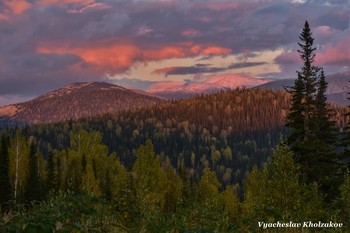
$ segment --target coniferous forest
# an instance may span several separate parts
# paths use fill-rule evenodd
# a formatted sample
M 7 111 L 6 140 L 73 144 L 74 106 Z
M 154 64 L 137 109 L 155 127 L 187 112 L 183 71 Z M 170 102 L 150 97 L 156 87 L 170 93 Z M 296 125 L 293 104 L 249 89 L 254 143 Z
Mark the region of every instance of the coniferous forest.
M 202 232 L 350 232 L 350 109 L 328 104 L 325 95 L 327 84 L 324 70 L 314 64 L 316 52 L 310 27 L 306 21 L 300 38 L 298 51 L 303 64 L 292 87 L 286 87 L 286 91 L 275 91 L 260 89 L 238 89 L 181 100 L 165 101 L 149 107 L 96 117 L 58 123 L 33 125 L 13 124 L 1 126 L 0 139 L 0 197 L 1 209 L 0 232 L 9 232 Z M 270 228 L 266 230 L 263 223 L 279 222 L 287 223 L 308 223 L 302 227 Z M 336 223 L 339 227 L 317 226 L 320 222 L 328 224 Z

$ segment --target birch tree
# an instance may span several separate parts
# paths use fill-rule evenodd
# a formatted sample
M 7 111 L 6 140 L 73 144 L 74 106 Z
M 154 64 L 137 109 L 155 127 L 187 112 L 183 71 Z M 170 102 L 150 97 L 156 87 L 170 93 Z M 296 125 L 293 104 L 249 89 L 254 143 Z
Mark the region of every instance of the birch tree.
M 18 132 L 17 132 L 15 137 L 11 141 L 11 147 L 9 152 L 10 158 L 10 164 L 9 171 L 11 184 L 13 192 L 13 200 L 20 201 L 23 196 L 28 177 L 29 169 L 29 152 L 28 145 L 24 137 Z

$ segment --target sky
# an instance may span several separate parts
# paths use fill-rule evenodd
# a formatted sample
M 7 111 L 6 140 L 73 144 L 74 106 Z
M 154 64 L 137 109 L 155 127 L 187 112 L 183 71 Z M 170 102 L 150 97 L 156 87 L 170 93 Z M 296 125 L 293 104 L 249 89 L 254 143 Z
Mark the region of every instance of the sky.
M 297 51 L 299 35 L 306 20 L 309 22 L 317 48 L 316 63 L 324 68 L 326 74 L 350 71 L 350 3 L 346 0 L 233 0 L 229 1 L 219 0 L 0 0 L 0 106 L 16 102 L 24 101 L 74 82 L 97 81 L 104 81 L 132 88 L 147 90 L 153 85 L 164 83 L 170 85 L 181 82 L 193 82 L 224 73 L 229 73 L 264 79 L 272 79 L 294 78 L 302 65 Z

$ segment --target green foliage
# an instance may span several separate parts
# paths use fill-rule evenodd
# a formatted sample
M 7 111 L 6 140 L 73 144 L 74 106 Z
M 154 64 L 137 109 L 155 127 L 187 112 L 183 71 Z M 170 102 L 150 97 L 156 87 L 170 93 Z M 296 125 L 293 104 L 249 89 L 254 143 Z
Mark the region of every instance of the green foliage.
M 324 220 L 325 214 L 323 207 L 323 197 L 319 195 L 317 186 L 313 184 L 306 184 L 300 181 L 302 174 L 299 165 L 293 161 L 294 154 L 283 141 L 277 146 L 270 163 L 265 166 L 261 172 L 255 167 L 249 175 L 245 182 L 245 198 L 243 204 L 244 211 L 246 217 L 244 221 L 248 228 L 252 230 L 255 228 L 258 221 L 272 222 L 281 221 L 287 222 L 291 220 L 298 222 L 306 221 L 305 219 L 316 221 Z
M 129 232 L 120 222 L 119 217 L 114 211 L 109 203 L 102 199 L 98 199 L 85 194 L 76 194 L 69 192 L 67 193 L 60 193 L 39 204 L 34 204 L 29 211 L 23 209 L 9 214 L 7 222 L 0 222 L 0 232 L 39 232 L 43 233 L 48 232 L 121 232 Z
M 34 138 L 30 138 L 29 143 L 29 165 L 28 181 L 26 185 L 25 195 L 25 199 L 28 203 L 29 202 L 36 200 L 41 200 L 43 197 L 44 188 L 43 185 L 44 181 L 44 177 L 39 176 L 43 175 L 42 170 L 46 166 L 44 161 L 42 159 L 40 160 L 41 155 L 36 151 L 35 139 Z M 38 166 L 41 165 L 40 167 Z
M 342 143 L 345 148 L 343 153 L 342 158 L 345 162 L 346 166 L 347 164 L 347 169 L 350 170 L 350 105 L 349 103 L 347 110 L 347 112 L 345 116 L 347 117 L 347 124 L 345 128 L 345 135 L 343 138 Z M 350 89 L 348 92 L 348 98 L 347 98 L 350 102 Z
M 9 145 L 8 135 L 4 134 L 2 136 L 1 134 L 0 155 L 0 188 L 1 192 L 0 193 L 0 204 L 2 204 L 0 207 L 0 211 L 6 209 L 6 203 L 10 200 L 11 196 L 11 190 L 9 174 L 9 153 L 8 149 Z
M 115 154 L 107 155 L 106 149 L 101 142 L 98 133 L 94 132 L 81 131 L 72 137 L 81 137 L 81 144 L 74 144 L 66 150 L 52 153 L 52 160 L 48 164 L 48 172 L 41 171 L 39 161 L 36 169 L 40 177 L 55 176 L 56 181 L 52 183 L 51 193 L 44 201 L 32 203 L 26 206 L 13 205 L 8 211 L 4 212 L 0 224 L 0 232 L 190 232 L 257 232 L 257 221 L 302 221 L 306 220 L 319 221 L 337 220 L 347 222 L 348 213 L 349 179 L 347 178 L 341 189 L 341 204 L 345 207 L 329 214 L 323 210 L 324 204 L 316 185 L 302 183 L 300 166 L 294 162 L 292 153 L 284 143 L 278 145 L 269 163 L 260 171 L 254 166 L 244 183 L 245 195 L 242 203 L 237 195 L 239 190 L 238 185 L 228 186 L 223 190 L 216 174 L 210 167 L 204 167 L 202 176 L 197 180 L 186 173 L 179 176 L 167 157 L 162 161 L 160 157 L 155 155 L 153 144 L 150 140 L 135 151 L 136 160 L 130 172 L 121 163 Z M 82 162 L 85 154 L 85 163 L 80 163 L 80 172 L 75 173 L 82 182 L 78 191 L 69 191 L 69 178 L 67 173 L 73 159 Z
M 350 176 L 348 172 L 345 177 L 344 182 L 341 186 L 340 190 L 341 192 L 341 203 L 340 201 L 342 208 L 342 219 L 348 230 L 350 230 Z
M 269 173 L 268 180 L 268 192 L 270 193 L 268 196 L 268 202 L 274 213 L 276 213 L 275 217 L 276 221 L 278 219 L 285 221 L 292 219 L 295 221 L 302 221 L 302 204 L 302 196 L 301 192 L 303 188 L 300 182 L 300 169 L 299 165 L 294 162 L 293 158 L 293 154 L 286 144 L 282 142 L 276 147 L 276 149 L 269 165 L 268 166 Z
M 9 174 L 12 190 L 12 198 L 18 202 L 23 201 L 26 185 L 27 185 L 29 169 L 29 158 L 28 145 L 25 138 L 21 135 L 18 130 L 15 136 L 11 141 L 11 147 L 9 151 L 9 156 L 10 161 L 9 165 Z

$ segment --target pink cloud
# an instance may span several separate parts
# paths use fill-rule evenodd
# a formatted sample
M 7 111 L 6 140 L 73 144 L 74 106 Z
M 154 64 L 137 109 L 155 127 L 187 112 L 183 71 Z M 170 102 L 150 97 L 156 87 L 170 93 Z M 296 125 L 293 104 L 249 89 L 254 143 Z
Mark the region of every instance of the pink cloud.
M 94 4 L 96 2 L 93 0 L 42 0 L 38 1 L 37 5 L 42 6 L 58 5 L 73 4 L 79 4 L 87 6 L 88 5 Z
M 331 35 L 332 31 L 331 27 L 329 26 L 323 25 L 325 26 L 322 26 L 316 27 L 314 31 L 315 35 L 323 36 L 327 36 Z
M 199 31 L 198 31 L 194 29 L 188 29 L 183 31 L 182 30 L 181 35 L 186 36 L 195 36 L 199 35 Z
M 95 66 L 102 71 L 113 74 L 124 71 L 128 69 L 137 62 L 143 62 L 156 61 L 166 59 L 191 57 L 201 55 L 226 55 L 231 53 L 231 49 L 218 46 L 210 46 L 195 44 L 191 42 L 186 42 L 169 45 L 160 45 L 149 48 L 142 48 L 141 46 L 131 43 L 118 43 L 114 44 L 108 43 L 99 45 L 90 43 L 81 47 L 74 45 L 65 44 L 49 43 L 39 43 L 36 50 L 37 53 L 46 54 L 73 54 L 78 56 L 85 62 Z M 158 71 L 154 73 L 164 73 L 164 71 Z
M 350 68 L 350 44 L 348 38 L 339 38 L 338 40 L 331 43 L 327 43 L 322 49 L 320 47 L 316 52 L 315 61 L 315 65 L 323 67 L 328 66 L 342 68 L 346 67 Z M 283 71 L 288 71 L 293 72 L 291 71 L 299 70 L 302 63 L 300 56 L 296 50 L 292 52 L 287 52 L 280 55 L 275 58 L 275 63 L 280 64 Z M 328 30 L 326 27 L 321 30 Z
M 8 18 L 8 16 L 6 14 L 2 13 L 0 13 L 0 21 L 3 20 L 7 20 Z
M 91 11 L 98 10 L 110 9 L 111 7 L 103 3 L 92 3 L 88 5 L 82 5 L 84 6 L 79 9 L 72 9 L 68 10 L 68 13 L 74 13 L 78 14 L 79 13 L 83 13 Z
M 155 60 L 159 60 L 173 58 L 182 58 L 186 57 L 186 52 L 183 47 L 177 46 L 166 46 L 159 49 L 155 49 L 147 50 L 143 51 L 143 56 L 146 61 Z
M 315 60 L 318 64 L 322 65 L 339 66 L 349 66 L 350 64 L 350 47 L 349 38 L 343 38 L 336 43 L 337 44 L 330 43 L 326 44 L 323 52 L 317 54 Z
M 142 26 L 138 28 L 137 31 L 136 36 L 140 36 L 150 33 L 154 31 L 155 30 L 151 28 L 146 26 Z
M 21 14 L 32 7 L 32 4 L 28 2 L 25 0 L 19 0 L 13 1 L 5 0 L 4 3 L 6 5 L 11 9 L 14 14 Z
M 174 58 L 182 58 L 191 57 L 199 55 L 226 55 L 232 52 L 230 48 L 226 48 L 218 46 L 210 46 L 206 45 L 194 44 L 191 42 L 180 43 L 175 45 L 166 46 L 149 50 L 150 49 L 143 50 L 144 61 L 157 60 L 167 59 Z
M 20 15 L 32 7 L 32 4 L 29 2 L 25 0 L 18 0 L 14 1 L 8 0 L 3 0 L 4 7 L 8 9 L 4 11 L 6 12 L 0 13 L 0 19 L 8 19 L 9 15 L 8 17 L 9 14 Z
M 163 74 L 167 75 L 167 74 L 172 72 L 173 71 L 177 70 L 179 68 L 177 67 L 166 67 L 164 68 L 157 69 L 153 71 L 152 70 L 152 74 Z
M 227 48 L 220 47 L 216 46 L 212 46 L 208 47 L 204 49 L 200 52 L 203 55 L 227 55 L 231 53 L 232 51 L 231 49 Z
M 217 1 L 219 2 L 200 2 L 192 5 L 194 6 L 191 7 L 209 10 L 214 11 L 228 11 L 236 9 L 239 7 L 239 4 L 235 2 L 225 1 L 221 1 L 223 2 Z
M 136 60 L 140 60 L 141 54 L 139 49 L 135 45 L 129 44 L 117 44 L 119 45 L 101 46 L 89 46 L 85 48 L 73 48 L 68 46 L 62 47 L 52 46 L 54 45 L 38 47 L 37 51 L 38 53 L 51 54 L 51 53 L 62 54 L 72 54 L 76 55 L 80 57 L 86 62 L 95 66 L 103 70 L 108 73 L 116 73 L 128 69 Z

